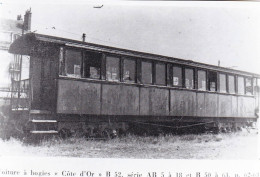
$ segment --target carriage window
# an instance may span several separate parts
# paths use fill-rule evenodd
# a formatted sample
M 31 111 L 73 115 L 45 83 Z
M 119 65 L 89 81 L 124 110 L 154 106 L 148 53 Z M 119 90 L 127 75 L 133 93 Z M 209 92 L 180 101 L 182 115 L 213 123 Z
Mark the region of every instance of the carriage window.
M 215 72 L 208 72 L 208 82 L 209 80 L 208 85 L 209 83 L 208 87 L 208 90 L 211 91 L 217 91 L 217 73 Z
M 156 63 L 156 69 L 155 67 L 156 73 L 156 84 L 161 85 L 166 85 L 166 71 L 165 64 L 163 63 Z
M 134 83 L 136 79 L 136 62 L 135 60 L 125 59 L 124 58 L 123 69 L 123 81 L 126 82 L 130 83 Z
M 247 78 L 245 79 L 246 85 L 246 89 L 245 87 L 246 95 L 252 95 L 253 93 L 252 80 L 251 78 Z
M 228 83 L 229 93 L 234 94 L 235 92 L 235 77 L 230 75 L 228 77 Z
M 257 79 L 255 78 L 253 78 L 253 93 L 255 96 L 257 89 Z
M 239 77 L 239 75 L 237 80 L 238 84 L 238 88 L 237 86 L 238 94 L 244 94 L 245 93 L 245 89 L 244 78 L 243 77 Z
M 152 63 L 150 62 L 146 62 L 142 61 L 142 67 L 141 65 L 142 75 L 142 83 L 147 84 L 152 84 Z
M 173 66 L 173 86 L 182 86 L 182 68 L 177 66 Z
M 198 70 L 198 90 L 206 90 L 206 71 Z
M 219 88 L 220 90 L 219 91 L 223 93 L 226 93 L 227 92 L 226 79 L 226 75 L 224 74 L 219 74 Z
M 108 56 L 107 58 L 106 56 L 106 79 L 109 81 L 119 81 L 119 58 L 115 57 Z
M 82 56 L 81 51 L 71 50 L 66 50 L 65 68 L 65 72 L 67 76 L 76 77 L 81 77 L 81 71 L 80 73 L 81 67 Z
M 86 76 L 87 78 L 98 79 L 100 79 L 101 66 L 101 62 L 102 54 L 98 53 L 90 52 L 86 52 L 85 54 L 86 68 L 85 66 Z
M 260 79 L 256 79 L 255 93 L 255 94 L 259 95 L 260 89 Z
M 185 69 L 185 88 L 192 89 L 194 88 L 194 73 L 193 69 Z

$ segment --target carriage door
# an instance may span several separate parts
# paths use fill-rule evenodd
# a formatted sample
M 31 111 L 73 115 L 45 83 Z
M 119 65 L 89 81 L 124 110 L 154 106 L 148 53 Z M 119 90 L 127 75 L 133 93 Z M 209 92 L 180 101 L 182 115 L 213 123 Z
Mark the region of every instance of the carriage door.
M 42 56 L 38 56 L 36 57 L 32 57 L 30 69 L 31 87 L 32 92 L 31 105 L 31 109 L 34 110 L 45 110 L 52 111 L 54 108 L 53 104 L 54 102 L 55 95 L 54 86 L 55 86 L 54 82 L 53 73 L 55 70 L 52 65 L 53 61 L 52 57 Z
M 49 57 L 45 57 L 42 59 L 42 63 L 41 82 L 41 109 L 44 110 L 53 111 L 55 103 L 55 79 L 54 81 L 55 70 L 53 67 L 53 57 L 51 56 L 47 56 Z

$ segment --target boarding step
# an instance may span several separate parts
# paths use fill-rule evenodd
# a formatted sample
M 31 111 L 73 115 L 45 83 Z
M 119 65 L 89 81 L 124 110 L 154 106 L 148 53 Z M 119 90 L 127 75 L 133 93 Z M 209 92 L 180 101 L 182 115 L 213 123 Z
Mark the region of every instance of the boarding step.
M 34 119 L 30 121 L 32 123 L 30 123 L 31 125 L 30 132 L 34 134 L 51 134 L 58 133 L 57 128 L 58 130 L 58 124 L 57 120 L 41 119 L 43 120 L 36 119 Z
M 36 123 L 57 123 L 57 120 L 37 120 L 33 119 L 35 120 L 31 120 L 31 122 Z
M 58 131 L 54 130 L 44 130 L 46 131 L 42 130 L 40 131 L 34 130 L 32 131 L 30 131 L 30 133 L 35 134 L 58 134 Z

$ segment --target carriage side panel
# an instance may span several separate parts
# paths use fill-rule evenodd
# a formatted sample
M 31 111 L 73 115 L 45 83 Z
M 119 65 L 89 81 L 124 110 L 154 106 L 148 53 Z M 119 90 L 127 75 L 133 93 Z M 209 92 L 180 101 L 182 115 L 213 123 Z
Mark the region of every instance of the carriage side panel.
M 140 88 L 140 115 L 149 115 L 150 109 L 150 91 L 146 88 Z
M 238 116 L 240 117 L 244 117 L 246 118 L 251 117 L 255 117 L 255 102 L 254 98 L 250 97 L 238 97 Z
M 218 116 L 221 117 L 232 117 L 232 97 L 228 95 L 218 95 Z
M 100 84 L 90 83 L 78 81 L 68 80 L 59 80 L 58 83 L 58 92 L 57 111 L 58 113 L 77 114 L 100 114 L 100 88 L 101 88 Z
M 197 115 L 198 117 L 202 117 L 205 116 L 205 93 L 197 93 Z
M 80 85 L 80 91 L 81 99 L 80 97 L 81 103 L 81 114 L 100 114 L 101 110 L 101 100 L 100 102 L 101 94 L 101 84 L 84 82 L 81 84 Z
M 151 107 L 150 111 L 150 115 L 157 115 L 164 116 L 169 115 L 169 91 L 167 89 L 151 88 L 149 90 L 150 94 L 150 98 L 151 102 L 150 107 Z
M 236 96 L 231 96 L 231 100 L 232 110 L 232 114 L 231 112 L 232 117 L 238 117 L 238 97 Z
M 218 95 L 216 94 L 207 93 L 206 95 L 205 93 L 205 116 L 208 117 L 217 117 L 218 115 L 217 116 L 218 112 Z
M 139 113 L 139 96 L 138 89 L 137 87 L 129 86 L 117 85 L 113 85 L 103 84 L 102 87 L 102 110 L 101 110 L 103 115 L 138 115 Z
M 187 91 L 171 90 L 171 110 L 170 115 L 175 116 L 196 116 L 196 106 L 197 108 L 196 101 L 196 93 L 194 92 Z
M 79 84 L 81 83 L 69 80 L 59 80 L 58 83 L 58 93 L 57 108 L 57 112 L 60 113 L 64 113 L 71 114 L 75 113 L 76 114 L 80 114 L 81 112 L 80 97 L 81 99 Z

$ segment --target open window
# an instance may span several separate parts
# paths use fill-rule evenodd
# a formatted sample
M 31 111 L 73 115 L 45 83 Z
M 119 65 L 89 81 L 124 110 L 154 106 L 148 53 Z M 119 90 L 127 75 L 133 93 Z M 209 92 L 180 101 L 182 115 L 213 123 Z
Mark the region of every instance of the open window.
M 182 85 L 182 68 L 178 66 L 173 66 L 173 75 L 172 80 L 173 78 L 172 82 L 173 80 L 173 86 L 177 86 L 181 87 Z
M 219 74 L 219 92 L 224 93 L 228 92 L 227 91 L 227 87 L 226 74 Z
M 142 83 L 145 84 L 152 84 L 152 62 L 150 62 L 142 61 L 141 67 Z
M 185 68 L 185 88 L 190 89 L 194 89 L 194 70 L 192 69 Z
M 132 59 L 124 59 L 123 62 L 123 82 L 131 83 L 135 83 L 136 81 L 136 60 Z
M 119 81 L 120 79 L 120 75 L 118 74 L 120 74 L 119 70 L 120 72 L 119 62 L 120 64 L 120 59 L 118 57 L 108 56 L 106 58 L 106 80 L 111 81 Z
M 244 77 L 238 76 L 237 79 L 237 88 L 238 94 L 244 95 L 245 93 L 245 82 Z
M 81 69 L 82 55 L 81 51 L 77 50 L 67 49 L 65 55 L 65 74 L 66 76 L 75 77 L 81 77 Z
M 232 75 L 228 75 L 228 89 L 229 93 L 234 94 L 235 94 L 235 77 Z
M 157 85 L 166 85 L 166 65 L 163 63 L 156 63 L 155 66 L 155 81 Z
M 101 71 L 101 63 L 102 55 L 101 53 L 89 52 L 85 52 L 85 77 L 95 79 L 100 79 Z
M 198 70 L 198 90 L 202 90 L 205 91 L 206 89 L 206 71 L 200 70 Z
M 215 72 L 209 71 L 208 74 L 208 90 L 211 91 L 217 91 L 217 72 Z

